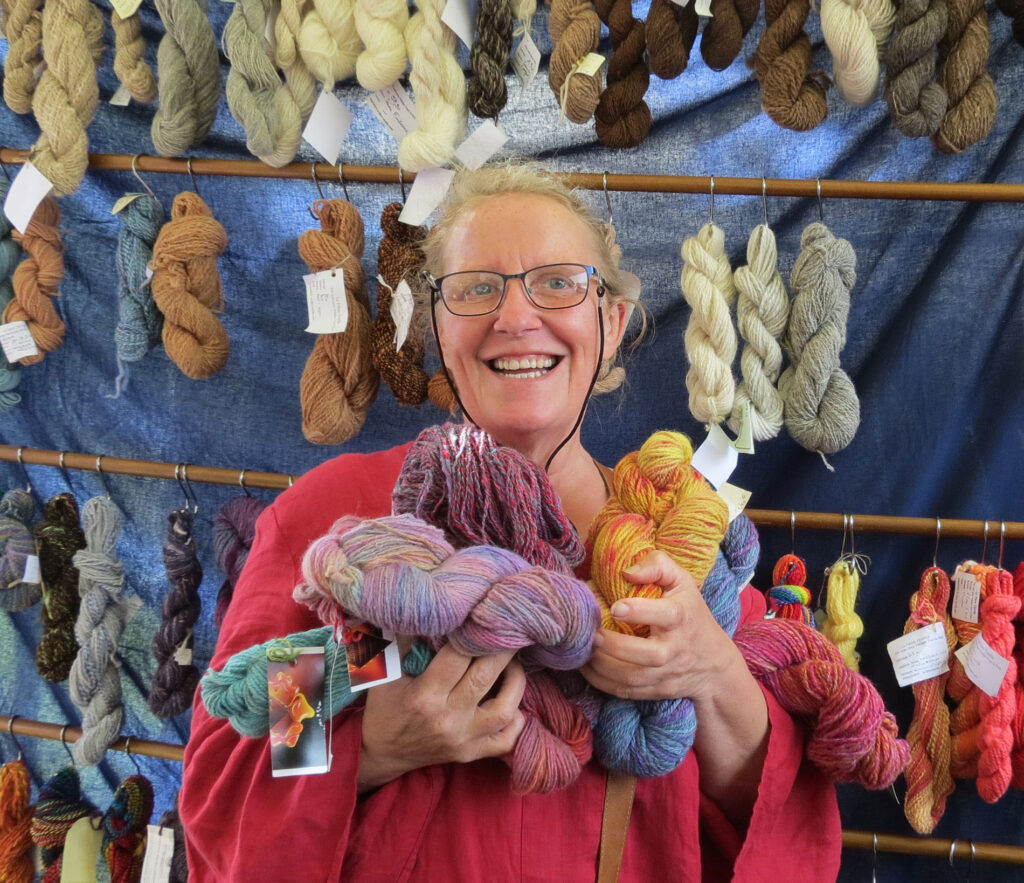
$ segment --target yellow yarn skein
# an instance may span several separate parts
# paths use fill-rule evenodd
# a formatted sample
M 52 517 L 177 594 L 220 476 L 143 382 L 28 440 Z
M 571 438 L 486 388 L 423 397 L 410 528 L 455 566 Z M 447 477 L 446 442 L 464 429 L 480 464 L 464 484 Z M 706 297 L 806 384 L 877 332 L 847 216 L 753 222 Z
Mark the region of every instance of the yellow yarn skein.
M 860 655 L 855 650 L 856 643 L 864 631 L 863 621 L 855 611 L 855 604 L 860 584 L 860 576 L 856 566 L 846 559 L 839 559 L 830 570 L 827 585 L 826 611 L 827 617 L 823 627 L 824 634 L 839 650 L 846 664 L 852 671 L 859 672 Z

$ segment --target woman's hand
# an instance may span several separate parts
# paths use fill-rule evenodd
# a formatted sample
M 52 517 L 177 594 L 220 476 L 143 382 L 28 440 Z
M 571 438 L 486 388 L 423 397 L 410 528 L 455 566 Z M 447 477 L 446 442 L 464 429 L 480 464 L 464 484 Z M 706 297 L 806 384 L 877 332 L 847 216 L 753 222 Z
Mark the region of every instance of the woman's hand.
M 441 648 L 423 673 L 415 678 L 404 678 L 369 689 L 362 723 L 362 746 L 358 781 L 361 792 L 384 784 L 415 768 L 449 762 L 468 762 L 486 757 L 499 756 L 511 751 L 526 721 L 519 707 L 526 684 L 525 673 L 511 651 L 482 657 L 467 657 L 447 645 Z M 494 696 L 486 698 L 500 678 L 501 682 Z

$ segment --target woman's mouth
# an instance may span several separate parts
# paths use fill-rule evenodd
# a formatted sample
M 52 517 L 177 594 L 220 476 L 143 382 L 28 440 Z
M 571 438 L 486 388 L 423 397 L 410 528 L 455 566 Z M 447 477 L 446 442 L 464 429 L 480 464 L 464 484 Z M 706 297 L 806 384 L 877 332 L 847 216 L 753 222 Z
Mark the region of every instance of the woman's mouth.
M 560 357 L 548 356 L 526 356 L 528 357 L 511 358 L 501 357 L 489 361 L 488 365 L 495 372 L 505 377 L 527 379 L 541 377 L 553 369 L 560 360 Z

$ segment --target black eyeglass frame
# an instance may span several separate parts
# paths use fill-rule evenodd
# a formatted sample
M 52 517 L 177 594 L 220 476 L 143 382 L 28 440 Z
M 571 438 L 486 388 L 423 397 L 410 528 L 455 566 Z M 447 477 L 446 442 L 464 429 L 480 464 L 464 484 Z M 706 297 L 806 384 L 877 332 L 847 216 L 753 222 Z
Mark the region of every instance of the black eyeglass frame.
M 435 278 L 424 270 L 423 277 L 432 292 L 432 303 L 441 302 L 449 313 L 460 318 L 474 318 L 491 314 L 501 307 L 507 294 L 507 284 L 512 279 L 520 279 L 529 302 L 539 309 L 547 311 L 554 311 L 574 308 L 584 302 L 590 290 L 590 284 L 593 279 L 597 279 L 599 296 L 603 294 L 604 282 L 602 275 L 595 266 L 572 262 L 559 262 L 533 267 L 520 273 L 508 274 L 490 270 L 461 270 Z M 493 307 L 485 312 L 475 313 L 456 313 L 442 295 L 441 287 L 444 280 L 455 276 L 471 273 L 486 273 L 501 277 L 503 281 L 501 296 Z M 587 287 L 580 299 L 574 303 L 557 306 L 545 306 L 536 301 L 526 283 L 526 276 L 536 271 L 553 267 L 578 267 L 587 271 L 588 275 Z

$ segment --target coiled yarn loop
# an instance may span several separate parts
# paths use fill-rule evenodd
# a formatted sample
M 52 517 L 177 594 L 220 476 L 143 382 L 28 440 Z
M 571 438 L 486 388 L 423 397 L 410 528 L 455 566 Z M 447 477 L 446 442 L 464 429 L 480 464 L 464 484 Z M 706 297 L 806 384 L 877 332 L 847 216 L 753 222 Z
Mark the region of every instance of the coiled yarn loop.
M 140 878 L 146 846 L 147 827 L 153 812 L 154 796 L 152 783 L 142 774 L 132 774 L 122 781 L 113 795 L 112 801 L 102 820 L 103 833 L 100 850 L 104 856 L 110 873 L 111 883 L 132 883 Z
M 5 493 L 0 501 L 0 571 L 0 609 L 12 612 L 26 609 L 38 602 L 42 594 L 42 588 L 38 580 L 32 583 L 24 582 L 28 559 L 36 554 L 35 542 L 30 525 L 35 509 L 35 504 L 31 494 L 19 487 Z
M 154 73 L 146 61 L 146 43 L 144 38 L 139 14 L 136 12 L 126 18 L 121 18 L 117 11 L 112 11 L 110 19 L 114 34 L 115 54 L 113 61 L 113 69 L 120 83 L 136 101 L 145 104 L 151 103 L 157 97 L 157 83 Z
M 240 496 L 228 500 L 215 515 L 213 530 L 213 547 L 217 565 L 227 578 L 219 591 L 213 618 L 215 626 L 220 627 L 232 597 L 234 588 L 245 564 L 255 536 L 257 518 L 266 507 L 266 503 L 253 496 Z
M 756 20 L 760 7 L 760 0 L 711 0 L 710 7 L 711 16 L 706 25 L 702 36 L 701 53 L 704 60 L 711 69 L 718 71 L 724 70 L 737 58 L 742 49 L 744 37 Z
M 21 256 L 21 249 L 12 236 L 13 227 L 6 215 L 0 212 L 0 316 L 14 297 L 11 277 Z M 10 363 L 0 350 L 0 413 L 5 413 L 18 404 L 22 397 L 14 391 L 20 380 L 20 365 Z M 10 183 L 5 180 L 0 180 L 0 205 L 6 198 Z
M 365 47 L 356 61 L 356 77 L 361 86 L 371 92 L 388 87 L 404 73 L 407 63 L 407 54 L 404 36 L 404 30 L 408 23 L 409 13 L 406 0 L 357 0 L 354 11 L 356 31 Z

